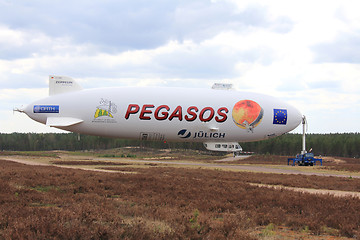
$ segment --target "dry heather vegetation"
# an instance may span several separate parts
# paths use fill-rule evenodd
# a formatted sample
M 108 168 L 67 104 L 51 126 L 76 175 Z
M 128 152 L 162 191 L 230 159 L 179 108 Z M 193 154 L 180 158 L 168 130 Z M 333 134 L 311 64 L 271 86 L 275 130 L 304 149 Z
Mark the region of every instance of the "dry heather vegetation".
M 299 187 L 314 187 L 314 182 L 318 188 L 359 191 L 360 179 L 251 173 L 199 169 L 171 168 L 152 166 L 145 168 L 133 168 L 129 166 L 112 166 L 119 172 L 107 173 L 42 166 L 31 166 L 0 160 L 0 239 L 258 239 L 264 237 L 272 237 L 279 229 L 309 237 L 321 235 L 356 238 L 360 236 L 360 199 L 352 197 L 335 197 L 328 195 L 318 195 L 282 190 L 263 188 L 247 184 L 247 182 L 269 184 L 288 184 Z M 124 174 L 120 171 L 135 172 L 137 174 Z
M 342 171 L 356 172 L 360 172 L 360 159 L 356 158 L 335 157 L 323 157 L 318 157 L 323 159 L 323 169 Z M 254 164 L 279 165 L 283 165 L 287 164 L 287 159 L 295 156 L 288 156 L 266 155 L 252 155 L 250 157 L 236 161 L 231 162 L 227 162 L 227 164 Z

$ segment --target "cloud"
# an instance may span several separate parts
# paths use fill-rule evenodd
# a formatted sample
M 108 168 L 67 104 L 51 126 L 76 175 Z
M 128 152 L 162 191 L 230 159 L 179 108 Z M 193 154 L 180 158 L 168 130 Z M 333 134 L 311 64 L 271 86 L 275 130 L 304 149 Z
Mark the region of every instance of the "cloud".
M 12 121 L 6 114 L 11 112 L 12 107 L 38 99 L 41 93 L 31 94 L 41 90 L 47 96 L 47 80 L 49 74 L 65 75 L 75 78 L 84 88 L 118 86 L 147 86 L 152 85 L 194 87 L 209 87 L 215 82 L 232 83 L 240 90 L 259 92 L 280 97 L 312 115 L 336 119 L 337 114 L 346 114 L 350 111 L 348 105 L 359 106 L 360 72 L 359 57 L 355 54 L 360 51 L 358 34 L 360 27 L 357 2 L 319 1 L 295 1 L 276 0 L 269 2 L 249 0 L 198 0 L 172 1 L 156 0 L 118 1 L 112 0 L 98 1 L 51 1 L 37 0 L 28 2 L 8 0 L 2 0 L 0 5 L 0 111 L 6 115 L 7 125 Z M 350 122 L 347 129 L 359 129 Z M 352 112 L 354 119 L 359 119 L 359 113 Z
M 21 108 L 25 104 L 27 104 L 38 99 L 43 98 L 48 96 L 48 88 L 38 89 L 33 89 L 19 88 L 17 89 L 0 89 L 0 100 L 2 104 L 0 106 L 0 110 L 6 111 L 6 110 L 10 111 L 15 107 Z
M 188 40 L 196 42 L 201 42 L 222 32 L 231 30 L 243 32 L 252 27 L 258 27 L 263 28 L 271 26 L 278 31 L 286 31 L 291 28 L 291 20 L 283 18 L 272 20 L 267 18 L 266 10 L 259 5 L 250 7 L 239 11 L 233 3 L 227 1 L 211 2 L 203 0 L 195 1 L 191 0 L 176 2 L 171 2 L 159 0 L 149 2 L 144 0 L 132 1 L 116 1 L 112 0 L 106 1 L 42 1 L 38 0 L 25 3 L 17 1 L 7 1 L 0 3 L 0 21 L 14 32 L 21 32 L 26 31 L 26 39 L 35 40 L 34 44 L 22 41 L 9 50 L 9 59 L 23 56 L 28 51 L 14 51 L 16 47 L 25 47 L 32 44 L 31 50 L 36 48 L 36 52 L 40 52 L 41 47 L 35 45 L 44 41 L 35 41 L 40 37 L 45 37 L 49 39 L 70 39 L 75 45 L 90 44 L 95 45 L 103 52 L 121 52 L 136 49 L 150 49 L 159 47 L 171 41 L 177 41 L 182 42 Z
M 2 70 L 0 67 L 0 72 L 3 76 L 0 81 L 1 85 L 5 88 L 11 88 L 26 87 L 30 88 L 37 87 L 44 87 L 46 84 L 47 75 L 52 74 L 68 75 L 73 77 L 90 78 L 99 78 L 103 80 L 107 78 L 132 79 L 157 78 L 174 79 L 181 78 L 185 81 L 188 79 L 201 79 L 214 81 L 214 79 L 235 78 L 238 74 L 236 64 L 243 61 L 249 63 L 257 61 L 264 63 L 269 60 L 272 53 L 270 48 L 264 47 L 259 47 L 254 52 L 252 48 L 247 49 L 232 44 L 231 40 L 240 35 L 234 34 L 226 35 L 223 37 L 215 36 L 214 38 L 198 43 L 191 41 L 177 42 L 179 41 L 171 41 L 160 47 L 147 50 L 137 50 L 127 51 L 115 54 L 92 51 L 95 47 L 91 45 L 79 45 L 75 46 L 65 41 L 58 45 L 56 40 L 53 45 L 47 47 L 51 54 L 36 55 L 30 58 L 14 60 L 1 60 Z
M 143 1 L 120 2 L 116 1 L 80 1 L 72 2 L 54 1 L 50 2 L 41 0 L 25 3 L 14 1 L 4 1 L 0 3 L 0 19 L 3 25 L 0 26 L 0 35 L 3 42 L 1 52 L 0 85 L 5 88 L 29 87 L 28 88 L 45 87 L 47 74 L 58 74 L 84 78 L 96 77 L 103 78 L 142 78 L 197 79 L 229 79 L 237 76 L 236 66 L 237 62 L 254 62 L 259 61 L 270 63 L 272 52 L 271 48 L 254 44 L 250 47 L 242 42 L 240 35 L 246 36 L 257 30 L 270 27 L 276 31 L 289 31 L 293 22 L 287 17 L 269 19 L 266 9 L 260 5 L 250 5 L 240 10 L 230 1 L 184 1 L 176 3 L 158 0 L 153 2 Z M 229 44 L 234 38 L 241 41 Z
M 360 40 L 360 33 L 356 32 L 351 33 L 340 33 L 338 37 L 334 41 L 330 42 L 321 43 L 313 46 L 312 49 L 316 55 L 314 60 L 317 62 L 326 62 L 349 63 L 360 63 L 360 54 L 359 56 L 360 48 L 359 44 Z
M 21 108 L 34 101 L 46 97 L 48 94 L 48 89 L 31 89 L 19 88 L 17 89 L 0 89 L 0 115 L 3 117 L 1 118 L 0 131 L 1 133 L 22 132 L 60 132 L 57 130 L 51 129 L 43 125 L 30 120 L 25 114 L 18 113 L 13 111 L 14 108 Z

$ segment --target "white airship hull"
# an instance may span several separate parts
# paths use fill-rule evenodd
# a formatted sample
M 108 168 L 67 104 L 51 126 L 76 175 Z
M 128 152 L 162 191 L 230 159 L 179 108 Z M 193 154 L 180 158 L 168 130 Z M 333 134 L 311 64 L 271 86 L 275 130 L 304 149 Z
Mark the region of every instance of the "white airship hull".
M 117 88 L 108 88 L 84 90 L 79 90 L 53 95 L 28 105 L 23 111 L 31 118 L 46 125 L 78 133 L 101 136 L 146 140 L 177 141 L 218 142 L 242 142 L 262 140 L 267 138 L 281 135 L 294 129 L 300 124 L 302 116 L 296 108 L 276 98 L 260 94 L 227 90 L 149 87 L 148 87 L 121 87 Z

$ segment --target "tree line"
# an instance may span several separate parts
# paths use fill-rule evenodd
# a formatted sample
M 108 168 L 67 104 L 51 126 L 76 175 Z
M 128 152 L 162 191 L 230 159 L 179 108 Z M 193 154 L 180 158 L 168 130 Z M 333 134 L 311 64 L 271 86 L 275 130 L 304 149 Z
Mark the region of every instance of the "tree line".
M 48 133 L 44 134 L 32 133 L 14 133 L 8 134 L 0 133 L 0 151 L 33 151 L 56 150 L 67 150 L 71 151 L 80 150 L 95 150 L 116 148 L 130 146 L 136 146 L 156 148 L 184 149 L 205 150 L 202 143 L 173 142 L 151 141 L 145 141 L 122 139 L 108 138 L 95 136 L 81 135 L 70 133 Z M 311 147 L 312 151 L 315 155 L 329 156 L 352 157 L 360 158 L 360 133 L 338 133 L 334 134 L 308 134 L 306 137 L 306 145 L 308 152 Z M 244 151 L 253 152 L 260 154 L 295 155 L 301 151 L 302 143 L 302 138 L 301 134 L 285 134 L 281 136 L 263 141 L 240 143 Z

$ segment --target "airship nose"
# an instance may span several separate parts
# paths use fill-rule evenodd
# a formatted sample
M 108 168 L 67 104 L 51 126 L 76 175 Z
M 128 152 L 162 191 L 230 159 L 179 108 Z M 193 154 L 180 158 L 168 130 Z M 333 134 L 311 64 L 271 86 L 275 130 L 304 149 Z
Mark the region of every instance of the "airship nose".
M 287 131 L 290 131 L 296 128 L 301 122 L 303 117 L 300 111 L 296 108 L 292 106 L 289 106 L 288 111 L 289 111 L 288 118 L 288 126 L 289 130 Z
M 43 114 L 36 114 L 34 110 L 34 103 L 27 105 L 23 110 L 23 111 L 27 116 L 36 121 L 41 123 L 45 124 L 47 116 Z
M 23 110 L 24 113 L 30 117 L 31 117 L 32 113 L 32 104 L 30 104 L 26 106 Z

